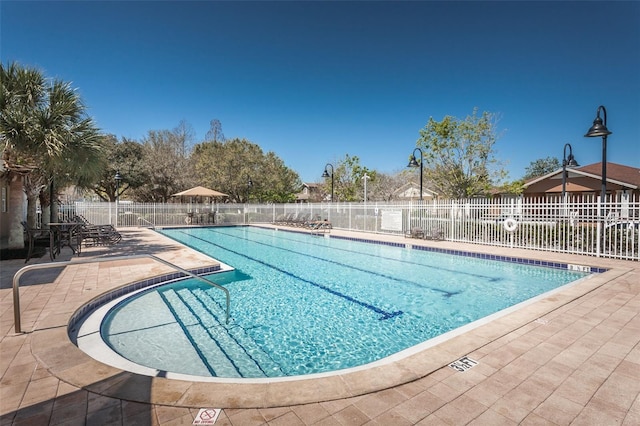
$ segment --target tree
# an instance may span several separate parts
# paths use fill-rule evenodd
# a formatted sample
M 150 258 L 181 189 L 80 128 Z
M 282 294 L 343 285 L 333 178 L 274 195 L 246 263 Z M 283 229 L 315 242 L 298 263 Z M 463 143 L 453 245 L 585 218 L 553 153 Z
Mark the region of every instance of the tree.
M 103 143 L 106 160 L 105 166 L 99 179 L 91 189 L 101 200 L 113 202 L 129 190 L 134 190 L 141 187 L 150 180 L 144 166 L 144 159 L 143 146 L 135 141 L 123 138 L 119 143 L 115 135 L 106 135 L 103 139 Z M 122 180 L 119 185 L 116 185 L 115 178 L 116 173 L 120 173 Z M 116 186 L 118 186 L 118 192 L 116 195 Z
M 184 158 L 188 157 L 195 139 L 195 131 L 192 125 L 185 120 L 181 120 L 176 128 L 174 128 L 172 132 L 177 139 L 176 144 L 178 148 L 178 154 Z
M 214 189 L 229 195 L 229 201 L 241 203 L 250 201 L 267 202 L 283 202 L 294 201 L 296 192 L 300 189 L 301 183 L 297 173 L 285 166 L 282 160 L 272 152 L 265 154 L 259 146 L 245 139 L 233 139 L 223 142 L 204 142 L 195 146 L 193 153 L 193 162 L 199 182 Z
M 24 188 L 27 195 L 27 221 L 30 228 L 35 225 L 36 201 L 44 189 L 49 187 L 52 192 L 49 201 L 57 188 L 67 184 L 88 185 L 96 176 L 102 162 L 99 133 L 92 119 L 86 116 L 85 108 L 77 92 L 67 83 L 60 80 L 47 81 L 40 71 L 12 63 L 7 66 L 0 64 L 0 136 L 3 146 L 3 160 L 10 179 L 17 179 L 20 174 L 24 175 Z M 10 216 L 10 234 L 9 248 L 21 248 L 24 244 L 20 222 L 21 210 L 14 207 Z M 11 194 L 12 200 L 16 194 Z
M 525 170 L 525 174 L 523 178 L 524 180 L 528 180 L 537 177 L 543 176 L 560 168 L 561 164 L 557 158 L 549 156 L 545 158 L 536 160 L 531 162 L 529 166 Z
M 376 178 L 373 182 L 369 181 L 370 185 L 368 188 L 368 198 L 372 201 L 391 201 L 397 198 L 395 191 L 407 182 L 407 171 L 404 170 L 393 174 L 376 173 Z
M 495 181 L 499 181 L 507 174 L 495 158 L 493 148 L 498 138 L 496 131 L 497 118 L 493 113 L 483 112 L 480 117 L 476 107 L 472 114 L 463 120 L 447 115 L 442 121 L 438 122 L 431 117 L 426 126 L 420 130 L 420 137 L 417 142 L 417 146 L 423 150 L 424 170 L 425 178 L 431 181 L 436 191 L 443 196 L 453 198 L 465 198 L 487 194 Z
M 334 192 L 337 200 L 350 202 L 355 201 L 362 201 L 364 198 L 364 185 L 362 180 L 365 174 L 369 176 L 368 185 L 376 183 L 377 172 L 370 170 L 366 167 L 360 165 L 360 161 L 359 157 L 345 154 L 345 157 L 337 162 L 335 167 L 333 181 L 334 179 Z M 326 177 L 324 190 L 330 195 L 331 187 L 331 179 Z
M 189 158 L 185 156 L 185 134 L 177 128 L 172 131 L 166 130 L 149 131 L 147 135 L 142 142 L 143 161 L 141 173 L 145 175 L 147 180 L 145 184 L 135 189 L 131 189 L 132 197 L 138 200 L 148 202 L 165 202 L 170 199 L 171 195 L 192 186 L 195 181 L 190 164 Z
M 210 122 L 210 128 L 206 134 L 205 139 L 206 141 L 217 142 L 223 142 L 226 140 L 224 135 L 222 131 L 222 126 L 220 120 L 216 119 L 212 119 Z

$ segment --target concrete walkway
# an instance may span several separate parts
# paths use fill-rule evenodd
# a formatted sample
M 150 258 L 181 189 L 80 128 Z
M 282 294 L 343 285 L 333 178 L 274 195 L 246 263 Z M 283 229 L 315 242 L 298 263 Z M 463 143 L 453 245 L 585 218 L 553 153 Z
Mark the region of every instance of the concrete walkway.
M 20 291 L 22 333 L 15 334 L 11 278 L 25 261 L 1 261 L 0 266 L 0 425 L 137 425 L 191 425 L 200 408 L 223 408 L 215 425 L 457 425 L 468 424 L 489 425 L 534 424 L 557 425 L 640 425 L 640 281 L 638 263 L 541 252 L 417 240 L 369 234 L 354 234 L 332 230 L 333 235 L 349 235 L 461 250 L 610 268 L 606 272 L 431 347 L 367 371 L 321 379 L 253 385 L 191 382 L 135 375 L 97 363 L 68 342 L 65 326 L 75 310 L 102 292 L 137 280 L 169 272 L 169 268 L 152 260 L 140 259 L 75 265 L 24 274 Z M 146 229 L 123 230 L 123 241 L 115 247 L 84 249 L 80 259 L 150 253 L 187 269 L 215 265 L 216 261 Z M 446 365 L 466 355 L 479 363 L 472 368 L 459 373 Z M 71 252 L 66 248 L 58 261 L 71 259 Z M 48 255 L 28 263 L 49 262 Z

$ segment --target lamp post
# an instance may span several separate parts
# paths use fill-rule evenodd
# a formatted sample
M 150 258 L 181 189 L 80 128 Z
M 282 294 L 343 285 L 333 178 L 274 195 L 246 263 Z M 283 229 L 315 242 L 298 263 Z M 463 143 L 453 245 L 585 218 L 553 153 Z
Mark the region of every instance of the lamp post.
M 601 186 L 602 184 L 601 193 L 601 202 L 603 203 L 602 212 L 604 217 L 604 203 L 606 200 L 606 156 L 607 136 L 613 133 L 606 128 L 607 120 L 607 115 L 605 107 L 601 105 L 597 110 L 597 115 L 591 127 L 584 136 L 587 137 L 602 137 L 602 167 Z M 600 112 L 602 111 L 604 118 L 604 123 L 600 116 Z
M 566 191 L 566 180 L 567 176 L 566 168 L 569 167 L 571 168 L 579 166 L 572 153 L 572 146 L 568 143 L 564 145 L 563 154 L 563 160 L 562 165 L 563 169 L 562 182 L 562 197 L 564 201 Z M 569 147 L 569 154 L 568 158 L 566 151 Z
M 334 168 L 332 164 L 328 163 L 325 166 L 325 167 L 324 171 L 322 175 L 323 178 L 331 178 L 331 202 L 334 202 Z M 331 174 L 329 174 L 327 168 L 331 166 Z
M 423 153 L 421 149 L 419 148 L 415 148 L 410 158 L 410 161 L 407 167 L 409 167 L 413 168 L 418 167 L 420 168 L 420 198 L 421 202 L 423 199 Z M 415 156 L 416 151 L 420 151 L 420 162 L 418 163 Z
M 117 170 L 115 175 L 114 177 L 116 185 L 116 190 L 115 194 L 116 198 L 115 211 L 115 225 L 117 228 L 118 224 L 118 217 L 119 197 L 119 188 L 122 178 L 119 172 L 119 170 Z
M 370 176 L 365 173 L 362 178 L 362 179 L 364 182 L 364 201 L 366 204 L 367 200 L 367 182 L 369 178 L 370 180 Z
M 366 232 L 367 228 L 367 181 L 370 177 L 365 173 L 362 178 L 364 182 L 364 226 L 363 228 Z
M 249 195 L 251 191 L 253 186 L 253 182 L 250 176 L 247 176 L 247 203 L 249 200 Z

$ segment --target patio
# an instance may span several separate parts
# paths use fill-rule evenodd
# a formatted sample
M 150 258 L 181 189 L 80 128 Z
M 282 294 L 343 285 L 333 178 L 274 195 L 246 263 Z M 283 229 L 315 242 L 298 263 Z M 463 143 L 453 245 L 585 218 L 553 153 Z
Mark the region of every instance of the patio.
M 67 319 L 81 304 L 109 289 L 146 277 L 168 272 L 168 267 L 149 260 L 121 261 L 77 265 L 25 275 L 20 291 L 23 334 L 15 334 L 11 280 L 24 261 L 2 261 L 0 288 L 1 321 L 0 362 L 0 425 L 43 424 L 142 424 L 165 425 L 192 424 L 200 408 L 223 408 L 215 425 L 330 425 L 545 424 L 640 425 L 640 282 L 638 262 L 498 247 L 490 247 L 444 241 L 408 240 L 401 236 L 358 233 L 334 229 L 330 235 L 355 236 L 454 249 L 602 267 L 610 270 L 416 354 L 399 363 L 394 363 L 359 377 L 336 376 L 333 389 L 325 382 L 272 386 L 268 392 L 236 385 L 202 384 L 139 376 L 88 362 L 76 348 L 64 341 Z M 82 251 L 82 258 L 144 254 L 154 254 L 185 269 L 212 265 L 216 261 L 143 228 L 122 229 L 123 240 L 114 247 L 92 247 Z M 460 373 L 447 365 L 465 355 L 479 363 L 472 368 Z M 59 259 L 70 260 L 71 252 L 66 248 Z M 47 255 L 28 263 L 49 261 Z M 96 377 L 109 377 L 97 382 Z

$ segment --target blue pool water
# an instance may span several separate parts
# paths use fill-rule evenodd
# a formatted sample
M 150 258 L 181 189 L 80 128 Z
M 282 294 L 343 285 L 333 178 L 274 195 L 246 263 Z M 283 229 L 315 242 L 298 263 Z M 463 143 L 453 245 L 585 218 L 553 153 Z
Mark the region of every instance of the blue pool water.
M 117 305 L 106 318 L 101 328 L 102 336 L 111 348 L 133 362 L 160 370 L 200 376 L 233 377 L 261 377 L 292 376 L 331 371 L 363 365 L 386 357 L 585 276 L 582 272 L 481 259 L 251 227 L 168 229 L 161 233 L 234 267 L 234 271 L 210 275 L 209 279 L 228 288 L 231 294 L 231 322 L 225 326 L 224 292 L 195 280 L 186 280 L 146 291 Z

